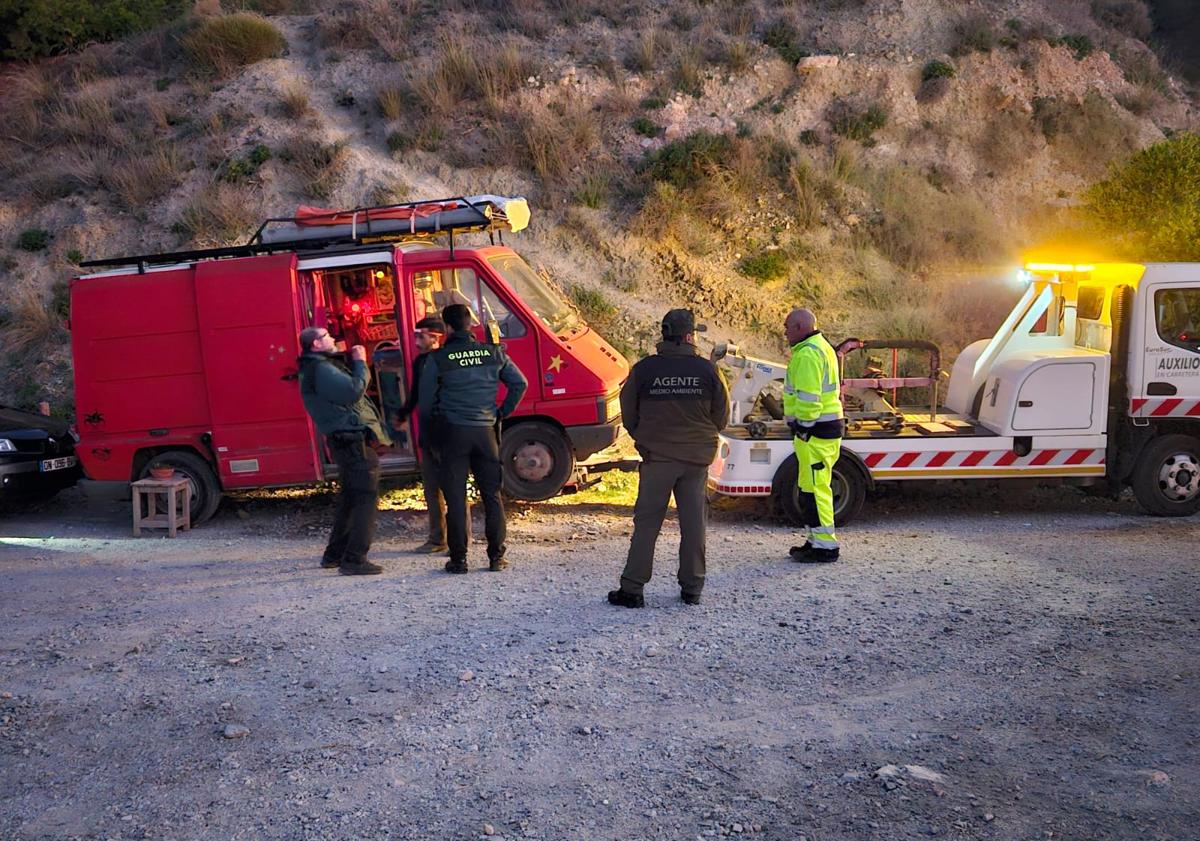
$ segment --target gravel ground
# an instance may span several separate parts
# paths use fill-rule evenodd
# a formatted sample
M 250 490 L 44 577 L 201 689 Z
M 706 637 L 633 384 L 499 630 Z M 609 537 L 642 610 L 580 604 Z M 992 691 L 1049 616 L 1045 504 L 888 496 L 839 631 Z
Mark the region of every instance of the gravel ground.
M 316 568 L 331 497 L 249 500 L 177 539 L 129 537 L 126 508 L 67 493 L 40 509 L 0 520 L 4 640 L 0 644 L 0 838 L 312 839 L 687 839 L 734 835 L 793 840 L 948 838 L 1186 839 L 1199 837 L 1198 742 L 1198 521 L 1158 520 L 1068 489 L 1010 492 L 951 489 L 875 499 L 865 520 L 844 530 L 843 562 L 808 568 L 785 560 L 792 536 L 751 502 L 719 506 L 710 528 L 710 572 L 702 606 L 682 606 L 673 575 L 677 529 L 668 521 L 644 611 L 613 608 L 603 601 L 619 572 L 629 532 L 628 507 L 578 499 L 513 511 L 510 572 L 448 576 L 403 549 L 420 541 L 420 514 L 384 514 L 375 558 L 388 568 L 380 578 L 347 578 Z

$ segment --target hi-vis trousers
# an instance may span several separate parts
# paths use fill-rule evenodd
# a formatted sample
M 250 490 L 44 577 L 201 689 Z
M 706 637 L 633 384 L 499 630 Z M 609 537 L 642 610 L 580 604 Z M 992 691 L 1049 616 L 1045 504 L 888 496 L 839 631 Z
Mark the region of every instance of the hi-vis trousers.
M 814 548 L 827 549 L 838 549 L 838 542 L 834 525 L 834 504 L 831 484 L 832 470 L 838 459 L 842 442 L 841 438 L 830 439 L 811 437 L 807 439 L 794 438 L 793 443 L 799 466 L 798 477 L 801 509 L 804 513 L 808 541 Z

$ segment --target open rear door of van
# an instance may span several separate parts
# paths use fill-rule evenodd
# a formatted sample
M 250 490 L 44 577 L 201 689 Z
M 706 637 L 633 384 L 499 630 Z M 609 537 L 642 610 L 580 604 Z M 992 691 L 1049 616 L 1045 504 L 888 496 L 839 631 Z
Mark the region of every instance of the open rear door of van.
M 301 401 L 296 373 L 299 350 L 295 254 L 286 254 L 201 262 L 196 265 L 195 289 L 205 377 L 212 422 L 213 448 L 217 456 L 222 485 L 227 489 L 299 484 L 322 480 L 316 433 Z

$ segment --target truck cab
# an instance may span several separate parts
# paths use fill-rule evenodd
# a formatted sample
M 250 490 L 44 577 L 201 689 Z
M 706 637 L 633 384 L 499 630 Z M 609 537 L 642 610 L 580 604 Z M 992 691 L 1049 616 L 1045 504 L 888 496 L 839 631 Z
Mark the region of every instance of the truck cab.
M 409 396 L 416 322 L 452 303 L 464 303 L 474 312 L 476 338 L 500 343 L 531 385 L 501 433 L 505 491 L 515 498 L 537 501 L 557 494 L 574 476 L 577 462 L 612 444 L 620 434 L 619 390 L 628 372 L 628 363 L 586 324 L 559 289 L 496 238 L 524 226 L 529 216 L 524 200 L 487 196 L 340 211 L 301 210 L 294 217 L 267 220 L 245 247 L 100 260 L 87 265 L 116 267 L 78 278 L 71 284 L 77 408 L 81 418 L 80 457 L 89 478 L 125 482 L 142 477 L 152 461 L 172 464 L 193 482 L 193 521 L 211 517 L 224 490 L 309 484 L 332 476 L 337 470 L 303 408 L 296 383 L 299 330 L 320 325 L 347 345 L 364 344 L 372 374 L 368 394 L 392 433 L 393 445 L 381 451 L 381 472 L 394 476 L 417 471 L 416 419 L 400 412 Z M 467 232 L 488 234 L 488 244 L 462 248 L 454 238 Z

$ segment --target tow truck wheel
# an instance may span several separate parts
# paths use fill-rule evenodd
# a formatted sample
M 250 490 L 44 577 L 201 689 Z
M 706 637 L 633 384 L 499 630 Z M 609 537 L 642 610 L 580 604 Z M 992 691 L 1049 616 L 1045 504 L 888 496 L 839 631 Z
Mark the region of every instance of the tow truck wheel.
M 1140 455 L 1132 477 L 1131 485 L 1138 502 L 1148 513 L 1158 516 L 1187 516 L 1200 511 L 1200 439 L 1185 435 L 1174 434 L 1164 436 L 1148 445 Z
M 843 457 L 834 466 L 831 482 L 834 500 L 834 521 L 837 526 L 845 525 L 853 520 L 860 514 L 865 503 L 867 483 L 861 471 L 853 461 Z M 776 473 L 773 481 L 772 498 L 787 521 L 795 527 L 805 526 L 798 484 L 798 462 L 794 453 L 782 463 Z
M 563 432 L 550 424 L 534 421 L 517 424 L 504 430 L 500 448 L 500 458 L 503 469 L 503 490 L 511 498 L 528 501 L 542 501 L 556 496 L 570 478 L 575 466 L 574 451 Z
M 186 477 L 189 481 L 191 497 L 190 508 L 190 519 L 193 526 L 203 523 L 214 515 L 220 502 L 221 492 L 216 476 L 206 461 L 191 452 L 179 450 L 160 453 L 150 459 L 143 467 L 139 478 L 149 478 L 151 464 L 159 464 L 173 467 L 178 475 Z

